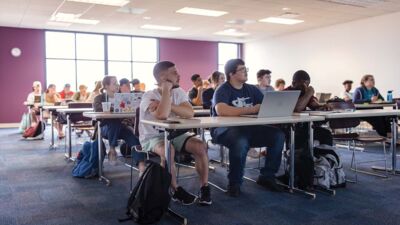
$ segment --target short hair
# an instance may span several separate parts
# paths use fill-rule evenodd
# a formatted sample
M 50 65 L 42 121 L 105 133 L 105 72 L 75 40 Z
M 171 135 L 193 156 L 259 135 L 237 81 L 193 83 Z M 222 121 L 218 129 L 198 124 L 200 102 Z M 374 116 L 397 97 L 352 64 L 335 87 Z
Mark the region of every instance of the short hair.
M 241 59 L 231 59 L 227 61 L 224 68 L 226 76 L 228 81 L 230 80 L 230 73 L 235 73 L 239 65 L 245 65 L 245 62 Z
M 363 76 L 360 83 L 361 85 L 361 86 L 365 87 L 365 82 L 371 78 L 372 78 L 373 80 L 374 76 L 370 74 L 367 74 Z
M 258 71 L 257 74 L 257 79 L 259 79 L 263 77 L 265 75 L 270 75 L 271 73 L 271 71 L 270 70 L 262 69 Z
M 282 79 L 277 79 L 275 83 L 275 87 L 277 87 L 282 84 L 285 85 L 286 84 L 284 80 Z
M 308 81 L 310 80 L 310 76 L 309 75 L 306 71 L 302 70 L 299 70 L 295 72 L 293 76 L 292 81 Z
M 49 84 L 46 90 L 46 93 L 49 93 L 49 89 L 52 88 L 56 88 L 56 85 L 54 84 Z
M 164 71 L 169 69 L 170 68 L 175 66 L 175 64 L 169 61 L 162 61 L 160 62 L 159 62 L 154 66 L 153 71 L 153 75 L 157 82 L 159 81 L 159 77 L 160 73 Z
M 221 76 L 224 74 L 218 71 L 214 71 L 216 72 L 213 72 L 210 78 L 210 81 L 213 83 L 217 83 L 220 77 Z
M 116 78 L 115 76 L 107 75 L 105 76 L 104 77 L 102 81 L 102 89 L 101 87 L 100 92 L 103 92 L 104 91 L 106 86 L 111 84 L 111 80 L 113 79 L 117 79 Z
M 135 78 L 136 79 L 134 79 L 131 81 L 132 85 L 140 84 L 140 80 Z
M 64 88 L 68 87 L 69 88 L 72 86 L 68 83 L 67 82 L 64 86 Z
M 343 85 L 347 84 L 351 84 L 354 82 L 351 80 L 346 80 L 342 83 Z
M 127 78 L 123 78 L 119 81 L 119 85 L 121 86 L 127 84 L 128 84 L 129 86 L 130 82 Z
M 191 81 L 194 82 L 201 76 L 198 74 L 193 74 L 191 77 Z

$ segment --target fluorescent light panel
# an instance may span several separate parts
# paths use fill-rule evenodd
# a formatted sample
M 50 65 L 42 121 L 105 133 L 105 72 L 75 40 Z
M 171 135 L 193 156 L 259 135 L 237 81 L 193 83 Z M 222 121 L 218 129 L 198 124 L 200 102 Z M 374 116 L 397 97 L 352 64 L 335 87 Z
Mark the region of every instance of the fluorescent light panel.
M 176 11 L 176 13 L 188 14 L 195 15 L 205 16 L 214 17 L 218 17 L 226 14 L 229 12 L 221 11 L 212 10 L 197 8 L 185 7 Z
M 118 6 L 120 7 L 125 5 L 131 1 L 128 0 L 66 0 L 68 1 L 77 2 L 93 4 L 97 4 L 113 6 Z
M 292 25 L 304 22 L 303 20 L 293 19 L 284 18 L 276 17 L 267 17 L 269 18 L 260 19 L 259 22 L 263 22 L 272 23 L 288 25 Z
M 177 31 L 183 29 L 180 27 L 168 26 L 158 25 L 150 24 L 146 24 L 140 27 L 143 29 L 157 30 L 170 31 Z
M 230 36 L 239 37 L 245 36 L 249 35 L 249 33 L 241 32 L 237 32 L 236 29 L 228 29 L 221 31 L 213 33 L 216 35 Z

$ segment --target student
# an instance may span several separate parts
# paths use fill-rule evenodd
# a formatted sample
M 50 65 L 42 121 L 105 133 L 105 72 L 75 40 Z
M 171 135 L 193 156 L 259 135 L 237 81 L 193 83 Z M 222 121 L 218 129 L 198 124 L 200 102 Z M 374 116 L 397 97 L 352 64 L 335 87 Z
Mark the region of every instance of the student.
M 79 86 L 79 92 L 77 92 L 73 95 L 72 100 L 76 102 L 86 102 L 89 97 L 90 93 L 88 92 L 87 91 L 87 86 L 86 86 L 82 84 L 82 85 Z
M 353 100 L 354 103 L 373 103 L 381 101 L 384 101 L 384 99 L 377 88 L 375 86 L 375 81 L 373 75 L 366 74 L 362 77 L 361 82 L 361 86 L 356 89 L 354 93 Z M 369 117 L 365 118 L 361 118 L 371 124 L 378 134 L 384 137 L 390 136 L 391 130 L 390 122 L 389 118 L 381 117 Z
M 40 81 L 34 81 L 32 85 L 32 92 L 28 94 L 27 99 L 27 103 L 30 104 L 34 104 L 31 108 L 30 106 L 30 110 L 32 121 L 32 123 L 36 123 L 38 122 L 37 115 L 41 114 L 37 105 L 38 104 L 40 104 L 42 99 L 42 87 Z
M 91 92 L 90 93 L 88 99 L 87 98 L 86 102 L 91 103 L 93 103 L 95 97 L 101 94 L 100 91 L 102 87 L 102 81 L 96 81 L 95 83 L 95 87 L 93 91 Z
M 269 70 L 262 69 L 257 72 L 257 77 L 258 85 L 255 86 L 258 87 L 263 94 L 265 94 L 265 92 L 272 91 L 274 91 L 274 88 L 270 85 L 271 81 L 271 71 Z
M 212 104 L 212 100 L 215 90 L 221 85 L 225 82 L 225 75 L 222 73 L 218 71 L 215 71 L 211 76 L 210 78 L 211 82 L 211 87 L 205 90 L 202 95 L 203 104 L 203 108 L 206 109 L 210 109 Z
M 117 155 L 116 148 L 118 145 L 118 140 L 122 138 L 130 149 L 134 146 L 140 145 L 138 138 L 132 133 L 131 129 L 127 128 L 122 122 L 122 119 L 107 119 L 102 122 L 103 125 L 101 129 L 103 136 L 108 139 L 110 147 L 108 158 L 111 165 L 117 165 Z M 95 112 L 103 112 L 102 102 L 113 102 L 114 94 L 118 92 L 118 88 L 117 79 L 115 76 L 104 76 L 102 83 L 103 89 L 103 93 L 99 95 L 94 99 L 93 106 Z M 144 164 L 145 155 L 141 153 L 134 151 L 133 156 L 137 163 L 138 161 L 139 176 L 143 173 L 145 169 L 145 162 Z
M 142 91 L 140 80 L 138 79 L 133 79 L 131 82 L 134 89 L 132 92 L 135 93 L 144 93 L 144 91 L 143 91 L 144 89 Z
M 45 99 L 44 97 L 45 103 L 46 104 L 55 105 L 56 103 L 60 103 L 62 100 L 60 96 L 56 91 L 56 87 L 54 84 L 50 84 L 47 89 L 45 93 Z M 54 117 L 56 117 L 57 118 L 54 124 L 54 126 L 56 129 L 58 133 L 58 137 L 59 139 L 63 139 L 65 136 L 63 129 L 62 119 L 59 115 L 58 113 L 53 113 Z
M 65 84 L 65 85 L 63 89 L 64 90 L 59 93 L 59 94 L 62 100 L 71 100 L 74 94 L 74 92 L 70 90 L 71 85 L 69 83 Z
M 119 92 L 124 93 L 131 93 L 131 89 L 130 82 L 128 79 L 124 78 L 120 80 L 119 83 Z
M 194 74 L 193 76 L 192 74 L 191 80 L 193 83 L 193 87 L 189 92 L 189 100 L 192 105 L 197 106 L 201 106 L 202 104 L 202 94 L 204 89 L 203 86 L 203 81 L 199 74 Z
M 342 83 L 343 85 L 345 90 L 342 92 L 341 97 L 343 100 L 348 101 L 352 101 L 353 97 L 353 93 L 351 92 L 350 92 L 352 88 L 352 85 L 353 81 L 351 80 L 346 80 Z
M 240 188 L 243 181 L 243 176 L 247 153 L 250 147 L 268 147 L 268 152 L 265 161 L 264 167 L 260 170 L 260 174 L 257 181 L 258 184 L 272 191 L 282 191 L 281 187 L 276 183 L 275 176 L 279 169 L 281 161 L 282 151 L 285 139 L 284 133 L 279 128 L 263 125 L 257 126 L 246 126 L 240 127 L 218 128 L 211 129 L 211 134 L 216 143 L 221 144 L 229 148 L 229 170 L 228 177 L 229 181 L 227 194 L 233 197 L 240 196 Z M 245 66 L 245 62 L 240 59 L 230 59 L 225 66 L 225 73 L 227 77 L 227 82 L 223 83 L 214 93 L 212 110 L 212 116 L 239 116 L 243 114 L 253 114 L 258 113 L 263 97 L 263 95 L 257 87 L 246 83 L 248 78 L 247 74 L 248 70 Z
M 153 70 L 153 74 L 159 88 L 146 92 L 143 96 L 140 106 L 140 120 L 163 120 L 172 117 L 178 116 L 182 118 L 191 118 L 195 115 L 193 109 L 184 90 L 179 87 L 179 75 L 174 63 L 167 61 L 163 61 L 156 64 Z M 188 192 L 177 184 L 176 173 L 174 158 L 175 152 L 185 151 L 192 154 L 195 159 L 195 166 L 200 180 L 199 203 L 202 205 L 212 205 L 210 189 L 208 185 L 208 158 L 206 145 L 198 138 L 189 133 L 183 133 L 173 139 L 171 149 L 172 158 L 171 167 L 171 173 L 172 177 L 171 184 L 174 193 L 172 197 L 173 201 L 179 201 L 186 205 L 193 204 L 196 200 L 196 196 Z M 164 133 L 162 133 L 153 126 L 140 123 L 139 126 L 140 139 L 143 151 L 152 151 L 161 157 L 161 165 L 165 167 L 165 156 Z
M 283 91 L 285 88 L 285 81 L 282 79 L 278 79 L 277 81 L 276 79 L 275 85 L 275 89 L 278 91 Z

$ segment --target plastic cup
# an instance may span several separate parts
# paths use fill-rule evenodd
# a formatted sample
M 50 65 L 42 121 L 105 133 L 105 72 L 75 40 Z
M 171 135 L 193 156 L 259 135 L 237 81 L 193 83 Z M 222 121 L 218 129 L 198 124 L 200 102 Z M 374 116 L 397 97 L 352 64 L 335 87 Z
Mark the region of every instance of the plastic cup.
M 102 106 L 103 112 L 111 112 L 111 102 L 102 102 Z

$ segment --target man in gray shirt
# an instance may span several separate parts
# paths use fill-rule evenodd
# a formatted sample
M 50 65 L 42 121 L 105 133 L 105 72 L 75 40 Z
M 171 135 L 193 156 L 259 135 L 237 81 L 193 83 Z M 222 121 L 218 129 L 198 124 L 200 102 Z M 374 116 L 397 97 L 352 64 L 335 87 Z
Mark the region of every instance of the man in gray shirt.
M 258 85 L 256 85 L 263 94 L 265 94 L 265 92 L 272 91 L 274 91 L 274 88 L 270 85 L 271 83 L 271 72 L 270 70 L 262 69 L 257 72 L 257 77 Z

